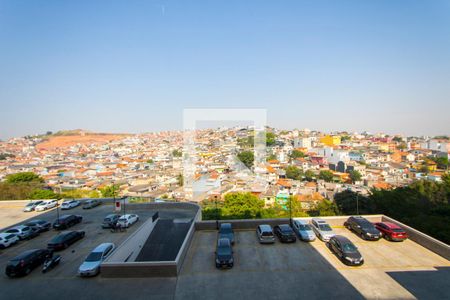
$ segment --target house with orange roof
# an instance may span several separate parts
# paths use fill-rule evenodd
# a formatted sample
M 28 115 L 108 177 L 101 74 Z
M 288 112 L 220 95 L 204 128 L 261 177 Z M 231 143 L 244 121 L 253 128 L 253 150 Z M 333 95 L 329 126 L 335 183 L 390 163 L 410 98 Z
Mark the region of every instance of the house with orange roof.
M 314 208 L 317 204 L 325 199 L 320 193 L 316 192 L 315 192 L 312 194 L 305 195 L 301 194 L 295 195 L 296 201 L 297 199 L 300 203 L 302 208 L 306 210 L 310 210 Z

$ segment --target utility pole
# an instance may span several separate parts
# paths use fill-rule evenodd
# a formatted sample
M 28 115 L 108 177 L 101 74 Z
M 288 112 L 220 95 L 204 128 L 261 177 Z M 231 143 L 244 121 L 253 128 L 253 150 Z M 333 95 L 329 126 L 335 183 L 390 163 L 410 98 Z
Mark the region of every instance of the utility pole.
M 359 195 L 360 194 L 356 193 L 356 203 L 357 215 L 359 215 Z
M 215 197 L 215 204 L 216 220 L 216 229 L 219 229 L 219 223 L 218 218 L 219 220 L 219 215 L 217 203 L 217 197 Z

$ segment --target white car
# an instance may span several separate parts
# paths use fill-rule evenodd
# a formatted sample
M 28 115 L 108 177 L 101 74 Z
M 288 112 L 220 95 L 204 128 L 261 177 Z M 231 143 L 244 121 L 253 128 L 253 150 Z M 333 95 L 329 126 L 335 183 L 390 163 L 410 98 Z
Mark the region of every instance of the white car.
M 118 221 L 117 224 L 120 224 L 120 226 L 125 228 L 130 226 L 131 225 L 135 223 L 139 220 L 139 216 L 135 214 L 126 214 L 122 216 L 121 216 Z
M 35 211 L 45 211 L 45 210 L 53 208 L 57 206 L 57 200 L 48 200 L 43 202 L 37 206 L 36 205 Z
M 35 210 L 36 206 L 37 206 L 43 202 L 44 201 L 41 200 L 37 201 L 32 201 L 27 204 L 24 208 L 23 211 L 26 212 L 30 212 Z
M 115 247 L 114 243 L 103 243 L 98 246 L 89 254 L 85 260 L 80 266 L 78 272 L 78 276 L 93 276 L 97 275 L 100 271 L 100 266 L 103 261 L 114 251 Z
M 313 230 L 319 239 L 326 242 L 330 240 L 329 239 L 335 235 L 334 231 L 332 229 L 328 223 L 322 219 L 318 218 L 312 218 L 311 223 Z
M 80 202 L 76 200 L 71 200 L 67 201 L 64 201 L 61 206 L 62 211 L 63 210 L 66 210 L 74 208 L 80 205 Z
M 8 233 L 0 233 L 0 249 L 3 249 L 8 247 L 18 242 L 19 240 L 18 236 L 14 234 Z

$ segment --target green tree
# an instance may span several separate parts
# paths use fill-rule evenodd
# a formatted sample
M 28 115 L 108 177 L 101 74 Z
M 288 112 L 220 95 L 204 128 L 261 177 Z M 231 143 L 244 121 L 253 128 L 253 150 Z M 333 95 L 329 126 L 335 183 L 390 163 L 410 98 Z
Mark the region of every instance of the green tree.
M 105 197 L 109 198 L 114 197 L 118 197 L 120 189 L 120 185 L 114 184 L 113 184 L 100 189 L 102 196 Z
M 154 160 L 152 159 L 148 159 L 147 162 L 149 164 L 153 164 L 154 162 Z
M 349 173 L 351 181 L 353 182 L 351 183 L 354 183 L 361 180 L 362 178 L 362 176 L 359 171 L 355 170 L 351 170 Z
M 266 132 L 266 146 L 270 147 L 274 145 L 275 145 L 276 139 L 276 135 L 272 132 Z
M 286 176 L 288 178 L 296 180 L 301 180 L 303 175 L 303 174 L 302 170 L 295 166 L 291 165 L 285 168 Z
M 183 186 L 184 184 L 184 180 L 183 173 L 182 175 L 181 173 L 177 175 L 177 182 L 179 186 Z
M 312 181 L 314 179 L 315 175 L 315 173 L 311 170 L 307 170 L 304 174 L 306 180 L 308 181 Z
M 241 151 L 237 156 L 240 161 L 248 168 L 250 168 L 253 166 L 254 160 L 254 153 L 251 151 Z
M 16 157 L 12 154 L 6 153 L 0 153 L 0 161 L 2 160 L 6 160 L 8 158 L 12 158 Z
M 272 154 L 271 153 L 268 157 L 267 155 L 266 161 L 275 160 L 277 159 L 276 155 Z
M 49 190 L 37 189 L 32 192 L 31 193 L 28 198 L 31 199 L 58 199 L 59 197 L 60 196 L 51 190 Z
M 296 150 L 295 149 L 291 152 L 290 157 L 291 159 L 302 158 L 306 156 L 302 151 Z
M 222 212 L 225 218 L 232 219 L 248 219 L 261 218 L 264 205 L 264 201 L 260 199 L 256 196 L 250 193 L 230 193 L 225 195 L 224 202 Z
M 334 216 L 339 214 L 338 208 L 337 207 L 335 203 L 327 199 L 325 199 L 319 202 L 318 202 L 314 209 L 309 212 L 311 216 Z
M 324 171 L 320 171 L 319 175 L 319 179 L 325 180 L 327 182 L 332 182 L 333 180 L 333 173 L 331 171 L 327 170 L 322 170 Z
M 181 151 L 177 149 L 176 149 L 172 151 L 172 156 L 175 157 L 182 157 L 182 151 Z
M 32 172 L 23 172 L 19 173 L 11 174 L 7 176 L 6 177 L 6 182 L 14 184 L 15 183 L 20 183 L 31 182 L 44 183 L 44 179 Z

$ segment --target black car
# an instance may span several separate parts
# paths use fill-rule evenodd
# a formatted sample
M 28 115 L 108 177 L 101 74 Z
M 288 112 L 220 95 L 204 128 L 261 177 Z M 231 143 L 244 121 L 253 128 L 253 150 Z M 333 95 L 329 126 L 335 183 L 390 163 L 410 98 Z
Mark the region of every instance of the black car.
M 85 236 L 85 232 L 83 231 L 66 231 L 68 232 L 63 232 L 54 237 L 48 244 L 48 249 L 54 250 L 55 251 L 62 250 L 67 248 L 72 244 L 81 239 Z
M 121 216 L 117 214 L 110 214 L 105 217 L 102 223 L 102 228 L 114 228 L 118 220 Z
M 88 200 L 84 203 L 82 208 L 85 209 L 90 209 L 95 207 L 101 205 L 101 201 L 94 199 L 90 199 L 92 200 Z
M 365 262 L 362 256 L 355 245 L 347 238 L 343 236 L 339 235 L 334 235 L 336 236 L 331 237 L 327 243 L 327 247 L 341 259 L 345 264 L 350 265 L 356 266 L 361 265 Z
M 43 220 L 33 220 L 23 224 L 26 226 L 28 226 L 40 232 L 48 231 L 51 227 L 52 224 L 50 222 Z
M 220 238 L 219 240 L 218 238 L 217 246 L 215 254 L 215 260 L 216 268 L 232 268 L 234 264 L 233 250 L 232 249 L 231 242 L 229 238 Z
M 284 242 L 288 243 L 292 242 L 296 242 L 296 237 L 295 233 L 291 227 L 287 224 L 283 224 L 279 225 L 276 225 L 274 228 L 274 232 L 280 241 L 280 242 Z
M 50 255 L 51 251 L 44 249 L 32 249 L 34 250 L 29 250 L 22 253 L 9 261 L 7 265 L 5 270 L 5 274 L 9 277 L 13 277 L 27 275 L 35 268 L 42 264 L 45 261 L 46 257 Z
M 233 228 L 231 223 L 222 223 L 221 225 L 220 223 L 219 234 L 218 239 L 224 238 L 228 238 L 230 240 L 231 244 L 234 244 L 235 241 Z
M 371 240 L 375 241 L 379 240 L 382 236 L 381 232 L 377 229 L 376 229 L 374 225 L 366 219 L 360 216 L 350 216 L 346 222 L 344 222 L 344 226 L 348 229 L 355 232 L 357 234 L 363 239 L 367 240 Z
M 59 219 L 55 220 L 53 224 L 53 228 L 56 230 L 66 229 L 72 226 L 81 222 L 82 220 L 82 216 L 76 215 L 62 215 L 64 216 L 60 216 Z

